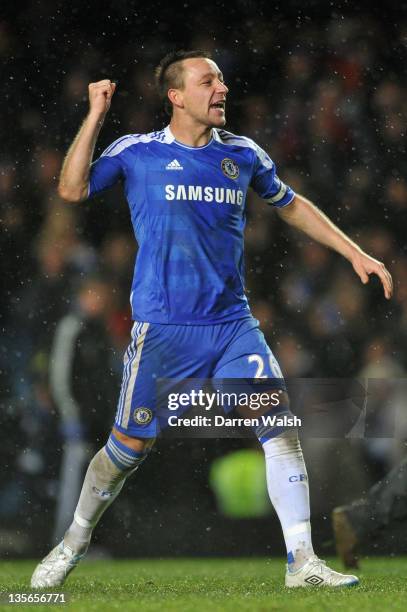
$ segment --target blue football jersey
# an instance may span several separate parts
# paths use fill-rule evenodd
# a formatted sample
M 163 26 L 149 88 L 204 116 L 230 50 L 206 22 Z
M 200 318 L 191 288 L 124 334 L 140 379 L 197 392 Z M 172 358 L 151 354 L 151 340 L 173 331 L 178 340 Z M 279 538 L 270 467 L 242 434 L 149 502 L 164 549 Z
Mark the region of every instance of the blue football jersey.
M 139 135 L 127 135 L 117 140 L 92 164 L 90 173 L 89 196 L 93 196 L 122 180 L 130 210 L 135 236 L 139 245 L 131 292 L 133 320 L 165 324 L 212 324 L 246 317 L 251 313 L 244 290 L 244 235 L 247 190 L 251 187 L 272 206 L 282 207 L 288 205 L 294 198 L 294 192 L 277 177 L 275 165 L 268 155 L 250 139 L 217 129 L 212 129 L 212 138 L 206 146 L 190 147 L 176 141 L 168 126 L 162 131 Z

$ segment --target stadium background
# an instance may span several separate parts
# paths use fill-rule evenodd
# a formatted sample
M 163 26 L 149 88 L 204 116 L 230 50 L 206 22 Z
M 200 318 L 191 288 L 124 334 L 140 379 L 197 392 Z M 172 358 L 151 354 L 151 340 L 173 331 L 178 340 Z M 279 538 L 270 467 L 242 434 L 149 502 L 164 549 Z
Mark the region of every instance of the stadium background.
M 405 158 L 407 19 L 394 2 L 386 2 L 386 21 L 381 10 L 359 4 L 314 2 L 289 2 L 283 7 L 259 2 L 247 2 L 171 5 L 167 3 L 108 2 L 59 3 L 35 2 L 6 3 L 0 22 L 0 54 L 3 68 L 0 158 L 2 314 L 0 413 L 0 554 L 37 556 L 48 548 L 53 536 L 59 485 L 61 450 L 71 434 L 63 429 L 48 387 L 48 356 L 58 321 L 73 307 L 81 279 L 95 273 L 107 288 L 100 320 L 109 333 L 110 372 L 97 372 L 100 379 L 109 379 L 108 392 L 87 398 L 83 411 L 84 437 L 91 455 L 111 425 L 120 373 L 120 360 L 129 332 L 128 294 L 135 248 L 124 198 L 119 188 L 82 207 L 70 207 L 59 202 L 55 189 L 62 159 L 86 112 L 87 82 L 107 77 L 118 81 L 118 89 L 97 146 L 99 153 L 118 136 L 161 128 L 166 122 L 153 88 L 153 66 L 171 48 L 204 48 L 212 51 L 230 88 L 226 128 L 254 138 L 275 159 L 282 179 L 315 202 L 370 253 L 384 261 L 395 277 L 396 292 L 390 304 L 384 301 L 379 283 L 374 279 L 364 288 L 345 261 L 288 229 L 266 205 L 251 195 L 246 240 L 247 282 L 251 306 L 287 376 L 405 377 L 407 318 L 405 214 L 407 206 L 406 162 Z M 276 518 L 233 519 L 223 516 L 208 482 L 211 462 L 237 449 L 255 447 L 251 442 L 236 440 L 165 440 L 158 447 L 107 514 L 98 531 L 96 543 L 108 553 L 131 556 L 191 554 L 283 554 L 283 544 Z M 329 513 L 333 506 L 357 496 L 392 466 L 405 450 L 402 441 L 376 440 L 304 440 L 310 478 L 316 544 L 332 553 Z M 371 547 L 396 552 L 404 543 L 397 533 Z M 387 418 L 378 411 L 378 422 Z

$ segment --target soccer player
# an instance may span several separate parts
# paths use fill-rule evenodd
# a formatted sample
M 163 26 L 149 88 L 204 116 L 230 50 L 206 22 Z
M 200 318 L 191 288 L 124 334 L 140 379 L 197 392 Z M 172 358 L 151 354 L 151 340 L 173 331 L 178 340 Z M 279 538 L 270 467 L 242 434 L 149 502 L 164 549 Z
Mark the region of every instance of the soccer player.
M 82 202 L 122 180 L 139 249 L 130 298 L 134 322 L 131 342 L 125 355 L 122 386 L 114 426 L 106 444 L 90 462 L 73 520 L 63 539 L 35 569 L 31 582 L 33 587 L 50 587 L 60 585 L 85 554 L 94 528 L 103 513 L 119 493 L 127 477 L 135 471 L 145 459 L 159 430 L 157 414 L 155 382 L 157 378 L 281 379 L 281 371 L 252 315 L 244 292 L 243 267 L 243 236 L 247 190 L 250 186 L 290 224 L 347 258 L 364 284 L 371 273 L 378 274 L 387 299 L 392 295 L 392 279 L 384 265 L 367 255 L 307 199 L 295 193 L 277 176 L 275 164 L 265 152 L 250 139 L 224 131 L 228 88 L 216 63 L 203 51 L 169 53 L 161 62 L 156 71 L 158 90 L 171 115 L 170 124 L 163 130 L 147 134 L 128 135 L 118 139 L 92 164 L 95 143 L 111 103 L 117 85 L 107 79 L 89 85 L 90 110 L 64 161 L 59 186 L 60 197 L 70 202 Z M 287 587 L 353 585 L 359 582 L 355 576 L 340 574 L 330 569 L 315 555 L 312 547 L 307 473 L 296 429 L 253 427 L 265 452 L 268 491 L 282 526 L 288 557 L 285 582 Z M 289 414 L 288 406 L 281 405 L 281 412 Z

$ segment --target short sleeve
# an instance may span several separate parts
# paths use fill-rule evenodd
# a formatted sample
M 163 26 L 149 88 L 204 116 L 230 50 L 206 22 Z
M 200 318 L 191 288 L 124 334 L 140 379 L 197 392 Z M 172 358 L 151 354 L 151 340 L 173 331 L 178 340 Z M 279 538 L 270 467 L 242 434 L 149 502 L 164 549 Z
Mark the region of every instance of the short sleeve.
M 280 180 L 276 173 L 276 166 L 264 150 L 255 144 L 255 149 L 256 158 L 251 182 L 251 186 L 261 198 L 265 199 L 269 204 L 279 208 L 283 207 L 291 203 L 295 196 L 295 192 L 287 185 Z
M 114 143 L 109 147 L 108 147 L 96 161 L 92 163 L 90 168 L 88 197 L 91 197 L 115 185 L 123 176 L 123 170 L 119 153 L 114 155 L 116 148 Z

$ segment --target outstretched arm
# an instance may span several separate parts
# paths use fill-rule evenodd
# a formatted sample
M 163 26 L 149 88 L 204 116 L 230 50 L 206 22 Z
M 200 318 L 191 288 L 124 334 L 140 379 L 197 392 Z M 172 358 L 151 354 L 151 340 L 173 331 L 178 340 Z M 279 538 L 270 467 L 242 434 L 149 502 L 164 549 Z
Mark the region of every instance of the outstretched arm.
M 89 112 L 78 133 L 69 149 L 63 164 L 59 180 L 58 193 L 65 200 L 72 202 L 79 202 L 85 200 L 88 195 L 89 171 L 97 138 L 111 103 L 111 99 L 117 86 L 108 79 L 89 84 Z
M 354 269 L 364 284 L 368 282 L 370 274 L 376 274 L 381 280 L 386 298 L 390 299 L 393 292 L 393 284 L 391 275 L 382 262 L 371 257 L 367 254 L 345 234 L 323 213 L 311 202 L 302 196 L 296 195 L 292 203 L 285 207 L 278 209 L 279 216 L 285 221 L 294 227 L 304 232 L 315 240 L 338 252 L 350 261 Z

